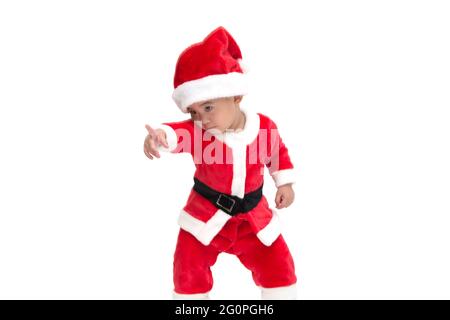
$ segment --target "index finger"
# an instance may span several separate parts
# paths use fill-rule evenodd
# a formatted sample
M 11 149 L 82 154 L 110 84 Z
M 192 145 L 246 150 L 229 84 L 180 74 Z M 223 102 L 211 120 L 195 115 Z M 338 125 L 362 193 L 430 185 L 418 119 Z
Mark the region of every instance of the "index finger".
M 157 142 L 164 146 L 165 148 L 169 148 L 169 146 L 167 142 L 163 136 L 162 138 L 159 134 L 157 137 Z
M 156 132 L 150 125 L 146 124 L 145 127 L 149 133 L 150 134 L 153 136 L 157 135 L 156 134 Z

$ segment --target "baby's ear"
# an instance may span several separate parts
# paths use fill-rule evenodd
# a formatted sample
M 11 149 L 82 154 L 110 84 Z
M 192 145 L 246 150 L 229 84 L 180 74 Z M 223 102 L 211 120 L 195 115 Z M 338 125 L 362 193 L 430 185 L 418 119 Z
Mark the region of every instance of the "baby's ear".
M 234 99 L 235 104 L 236 103 L 240 103 L 242 100 L 243 96 L 235 96 Z

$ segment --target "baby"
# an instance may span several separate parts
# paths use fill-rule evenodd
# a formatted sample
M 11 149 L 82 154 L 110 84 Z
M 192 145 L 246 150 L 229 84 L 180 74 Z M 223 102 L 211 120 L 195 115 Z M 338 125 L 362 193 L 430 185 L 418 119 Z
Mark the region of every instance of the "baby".
M 220 253 L 224 252 L 236 255 L 243 265 L 251 271 L 255 284 L 260 287 L 262 299 L 296 299 L 296 278 L 292 256 L 280 232 L 278 217 L 274 209 L 269 208 L 268 202 L 262 193 L 264 170 L 267 166 L 277 188 L 275 203 L 277 209 L 287 208 L 295 200 L 292 185 L 294 181 L 293 167 L 287 150 L 279 135 L 275 123 L 268 117 L 240 107 L 243 96 L 247 93 L 246 76 L 241 63 L 242 57 L 239 47 L 232 37 L 222 26 L 209 34 L 204 40 L 189 47 L 180 54 L 175 70 L 173 99 L 182 111 L 190 114 L 190 119 L 178 122 L 165 123 L 155 129 L 146 124 L 148 134 L 144 142 L 144 152 L 149 159 L 160 158 L 160 150 L 174 153 L 187 152 L 192 155 L 196 168 L 193 188 L 178 220 L 180 227 L 174 258 L 174 299 L 206 299 L 213 286 L 211 269 Z

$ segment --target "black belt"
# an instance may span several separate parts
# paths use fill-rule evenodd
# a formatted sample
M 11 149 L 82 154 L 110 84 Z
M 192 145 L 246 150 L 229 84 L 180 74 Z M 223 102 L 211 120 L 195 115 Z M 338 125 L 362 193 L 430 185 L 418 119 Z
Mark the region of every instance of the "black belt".
M 230 215 L 233 216 L 239 213 L 245 213 L 251 210 L 257 206 L 260 201 L 262 197 L 262 193 L 263 185 L 256 190 L 247 194 L 245 194 L 243 199 L 236 196 L 221 193 L 211 188 L 194 177 L 194 185 L 193 189 L 208 200 L 215 206 Z

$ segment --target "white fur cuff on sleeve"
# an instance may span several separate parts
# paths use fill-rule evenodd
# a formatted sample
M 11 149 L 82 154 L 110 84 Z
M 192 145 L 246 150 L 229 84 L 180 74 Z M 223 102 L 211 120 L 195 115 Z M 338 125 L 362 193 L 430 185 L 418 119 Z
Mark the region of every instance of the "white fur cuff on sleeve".
M 161 129 L 166 133 L 166 137 L 167 141 L 169 147 L 167 148 L 161 145 L 158 148 L 159 151 L 168 152 L 174 151 L 177 146 L 178 139 L 176 133 L 173 129 L 173 128 L 167 125 L 161 125 L 156 128 Z
M 277 188 L 278 187 L 287 184 L 291 183 L 295 183 L 295 178 L 294 169 L 287 169 L 283 170 L 280 170 L 272 173 L 271 175 L 275 182 Z

